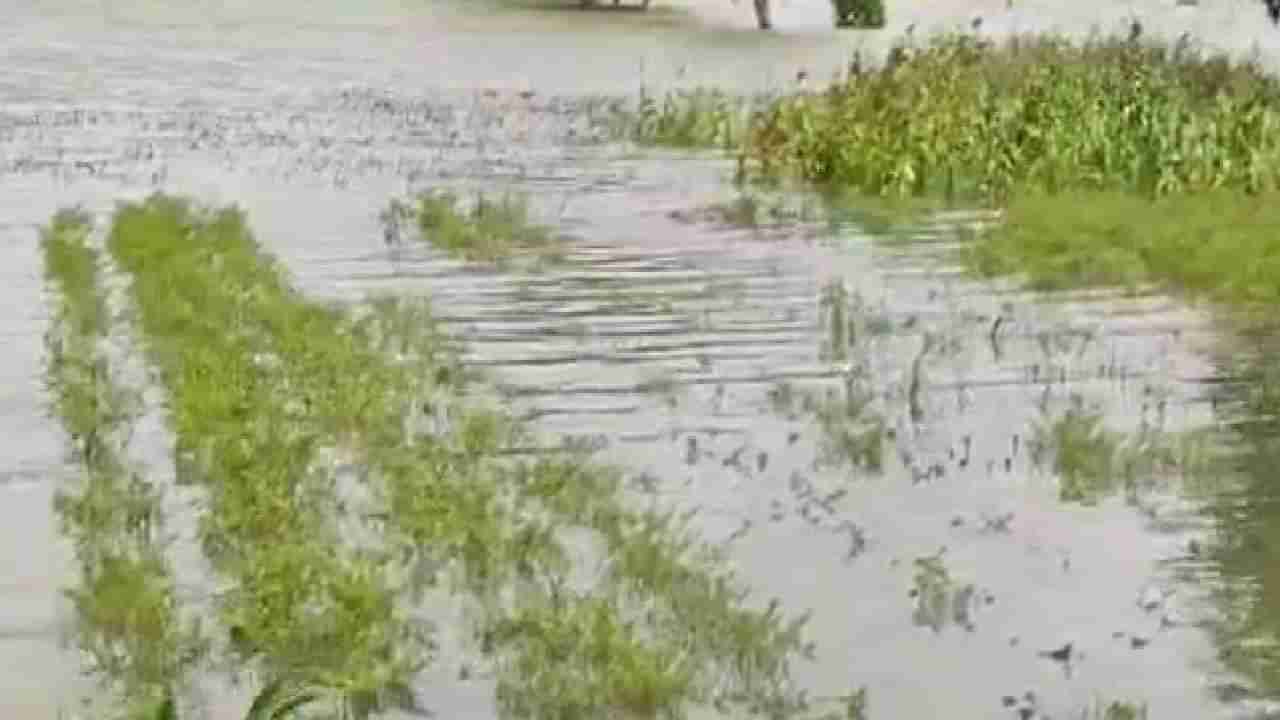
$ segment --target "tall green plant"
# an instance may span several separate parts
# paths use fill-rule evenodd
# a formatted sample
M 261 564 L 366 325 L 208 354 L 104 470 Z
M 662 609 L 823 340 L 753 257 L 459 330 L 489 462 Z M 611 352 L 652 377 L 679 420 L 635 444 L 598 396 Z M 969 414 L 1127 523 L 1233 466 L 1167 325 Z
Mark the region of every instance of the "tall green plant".
M 871 195 L 939 195 L 1004 199 L 1015 191 L 1117 188 L 1157 195 L 1230 186 L 1253 192 L 1275 189 L 1280 178 L 1279 84 L 1257 66 L 1204 57 L 1184 46 L 1173 48 L 1099 37 L 1078 45 L 1054 37 L 1019 37 L 1001 45 L 959 35 L 936 38 L 921 46 L 902 42 L 881 70 L 853 73 L 821 94 L 782 98 L 753 123 L 742 153 L 750 176 L 789 176 L 854 188 Z

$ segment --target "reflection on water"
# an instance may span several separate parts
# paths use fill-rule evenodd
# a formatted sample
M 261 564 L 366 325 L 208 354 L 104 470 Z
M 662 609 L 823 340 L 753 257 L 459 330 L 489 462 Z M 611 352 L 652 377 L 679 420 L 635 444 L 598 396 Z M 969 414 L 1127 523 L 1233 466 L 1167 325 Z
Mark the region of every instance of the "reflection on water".
M 1185 564 L 1187 573 L 1207 585 L 1218 603 L 1212 625 L 1218 639 L 1220 659 L 1247 677 L 1247 683 L 1224 683 L 1215 689 L 1220 696 L 1233 699 L 1261 694 L 1275 698 L 1280 692 L 1280 561 L 1280 486 L 1275 469 L 1280 458 L 1279 427 L 1276 423 L 1280 367 L 1276 363 L 1273 333 L 1269 330 L 1247 333 L 1223 363 L 1222 381 L 1214 386 L 1214 401 L 1224 422 L 1232 426 L 1240 444 L 1231 462 L 1233 484 L 1210 502 L 1209 510 L 1217 525 L 1213 543 L 1189 549 Z

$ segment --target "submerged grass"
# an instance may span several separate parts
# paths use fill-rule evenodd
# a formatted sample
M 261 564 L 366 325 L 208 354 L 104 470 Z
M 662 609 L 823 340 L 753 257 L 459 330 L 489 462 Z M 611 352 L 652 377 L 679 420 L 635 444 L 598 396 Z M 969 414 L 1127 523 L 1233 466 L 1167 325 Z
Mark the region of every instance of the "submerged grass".
M 448 191 L 422 194 L 407 206 L 394 204 L 388 213 L 396 216 L 407 215 L 414 220 L 423 239 L 452 256 L 474 261 L 504 263 L 517 254 L 535 254 L 552 261 L 559 258 L 563 243 L 550 228 L 530 222 L 528 199 L 522 195 L 507 193 L 494 200 L 479 193 L 468 208 L 464 208 L 458 195 Z
M 1144 490 L 1174 487 L 1188 495 L 1205 498 L 1223 490 L 1223 483 L 1218 478 L 1224 457 L 1221 437 L 1212 429 L 1176 432 L 1164 430 L 1160 424 L 1144 422 L 1136 432 L 1126 434 L 1106 428 L 1102 413 L 1086 407 L 1080 395 L 1074 395 L 1068 408 L 1058 414 L 1048 414 L 1033 426 L 1029 446 L 1034 464 L 1049 466 L 1059 480 L 1059 496 L 1062 501 L 1092 504 L 1121 489 L 1130 501 L 1135 501 Z
M 387 299 L 353 315 L 307 301 L 290 288 L 278 267 L 263 254 L 236 211 L 204 212 L 176 199 L 160 196 L 119 210 L 109 246 L 130 274 L 149 347 L 174 401 L 179 440 L 215 498 L 202 531 L 215 565 L 238 584 L 221 609 L 245 655 L 264 663 L 272 675 L 339 693 L 350 715 L 365 715 L 405 692 L 407 680 L 429 660 L 431 644 L 405 614 L 424 593 L 444 591 L 468 598 L 478 650 L 496 665 L 500 708 L 506 717 L 682 717 L 695 705 L 713 704 L 741 714 L 790 718 L 810 711 L 803 695 L 790 685 L 789 662 L 808 648 L 800 636 L 803 620 L 786 620 L 775 606 L 755 611 L 715 551 L 694 541 L 685 517 L 625 507 L 617 474 L 581 459 L 516 462 L 499 456 L 525 434 L 509 417 L 463 405 L 449 386 L 457 377 L 424 315 L 411 315 L 403 304 Z M 588 530 L 603 562 L 592 582 L 581 583 L 583 550 L 570 551 L 566 531 Z M 319 459 L 336 452 L 354 472 L 343 476 Z
M 112 717 L 147 717 L 173 705 L 183 691 L 188 674 L 206 650 L 198 626 L 181 619 L 174 582 L 163 551 L 159 490 L 123 457 L 139 405 L 137 393 L 119 383 L 101 346 L 110 330 L 96 252 L 87 244 L 91 219 L 74 211 L 59 212 L 41 234 L 46 281 L 54 296 L 54 319 L 46 341 L 47 359 L 46 382 L 55 398 L 55 413 L 75 443 L 82 474 L 70 489 L 59 490 L 54 506 L 64 532 L 73 540 L 79 565 L 79 585 L 68 592 L 76 613 L 76 638 L 90 668 L 109 692 L 115 706 L 105 712 Z

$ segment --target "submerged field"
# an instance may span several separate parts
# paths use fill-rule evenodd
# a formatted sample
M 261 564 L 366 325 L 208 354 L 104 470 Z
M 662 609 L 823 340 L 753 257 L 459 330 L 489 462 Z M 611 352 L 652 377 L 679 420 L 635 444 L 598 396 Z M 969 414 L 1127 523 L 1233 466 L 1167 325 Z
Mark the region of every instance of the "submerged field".
M 1243 197 L 1272 183 L 1267 77 L 1217 65 L 1228 101 L 1189 95 L 1146 115 L 1125 114 L 1159 94 L 1122 72 L 1086 73 L 1057 45 L 1029 49 L 1061 60 L 1058 95 L 1034 93 L 1036 74 L 965 86 L 963 42 L 870 93 L 851 86 L 830 118 L 796 110 L 821 95 L 789 97 L 752 122 L 729 89 L 676 96 L 609 97 L 531 91 L 502 71 L 462 70 L 461 56 L 503 44 L 528 15 L 383 21 L 349 8 L 354 25 L 212 36 L 119 23 L 110 43 L 81 18 L 75 62 L 96 87 L 41 69 L 67 53 L 35 35 L 16 42 L 13 104 L 0 115 L 0 169 L 12 313 L 11 459 L 0 470 L 16 570 L 0 591 L 0 655 L 27 659 L 0 669 L 3 715 L 149 718 L 342 717 L 968 717 L 1227 718 L 1265 716 L 1277 691 L 1272 494 L 1274 391 L 1270 333 L 1218 308 L 1271 306 L 1267 196 Z M 616 17 L 594 34 L 567 18 L 556 42 L 524 29 L 525 71 L 538 72 L 537 48 L 563 42 L 601 62 L 548 87 L 610 86 L 642 42 Z M 742 39 L 675 12 L 655 16 L 695 47 L 690 77 L 743 74 Z M 846 151 L 848 136 L 925 106 L 934 118 L 873 159 Z M 758 42 L 759 65 L 848 55 L 851 47 L 784 35 Z M 1182 122 L 1180 164 L 1160 165 L 1165 148 L 1123 143 L 1130 120 L 1151 143 Z M 1114 102 L 1083 123 L 1038 110 L 1104 93 Z M 981 128 L 941 91 L 956 84 L 990 105 Z M 856 202 L 821 180 L 920 199 Z M 944 176 L 917 172 L 966 142 L 966 155 Z M 766 148 L 744 158 L 694 151 L 704 145 Z M 1123 45 L 1098 49 L 1131 65 L 1150 59 Z M 446 54 L 441 66 L 417 67 L 423 43 Z M 357 38 L 367 53 L 327 54 Z M 1183 76 L 1141 76 L 1167 90 Z

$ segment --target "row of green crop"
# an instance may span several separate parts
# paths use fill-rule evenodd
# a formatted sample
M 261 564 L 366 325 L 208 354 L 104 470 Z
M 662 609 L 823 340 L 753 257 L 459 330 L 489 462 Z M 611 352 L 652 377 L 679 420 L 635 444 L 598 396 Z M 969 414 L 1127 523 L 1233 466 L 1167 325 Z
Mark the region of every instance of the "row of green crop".
M 787 662 L 803 648 L 799 622 L 787 622 L 775 609 L 749 610 L 736 583 L 672 516 L 623 509 L 615 476 L 580 460 L 513 463 L 498 456 L 522 435 L 508 417 L 465 407 L 449 384 L 456 376 L 426 318 L 402 302 L 383 301 L 349 314 L 306 300 L 289 287 L 282 272 L 258 247 L 237 211 L 202 212 L 181 201 L 159 196 L 119 210 L 108 244 L 119 265 L 131 274 L 141 329 L 171 397 L 178 439 L 213 498 L 201 528 L 215 565 L 238 585 L 224 602 L 224 621 L 237 632 L 241 645 L 278 674 L 341 693 L 348 709 L 373 709 L 391 688 L 404 688 L 428 657 L 425 637 L 411 635 L 406 610 L 414 597 L 436 585 L 440 574 L 414 568 L 451 568 L 447 591 L 463 593 L 477 610 L 477 645 L 497 663 L 499 707 L 510 717 L 683 716 L 691 705 L 716 702 L 775 717 L 803 712 L 805 703 L 790 682 Z M 568 545 L 566 529 L 590 529 L 607 561 L 603 580 L 588 587 L 570 581 L 586 548 Z M 354 489 L 317 468 L 317 458 L 336 454 L 360 470 Z
M 407 680 L 425 663 L 430 647 L 427 630 L 397 607 L 386 552 L 343 542 L 335 470 L 322 453 L 356 421 L 369 396 L 357 385 L 298 387 L 298 379 L 282 369 L 278 357 L 294 357 L 315 367 L 335 361 L 330 346 L 305 341 L 312 324 L 299 323 L 278 300 L 289 293 L 274 267 L 242 252 L 243 226 L 235 212 L 198 215 L 182 202 L 157 197 L 142 205 L 123 205 L 117 211 L 107 243 L 117 265 L 131 276 L 131 294 L 145 347 L 168 393 L 181 464 L 206 486 L 208 502 L 199 527 L 202 544 L 215 570 L 233 585 L 218 601 L 221 624 L 228 628 L 239 662 L 260 665 L 267 678 L 311 688 L 343 715 L 363 716 L 388 704 L 408 702 Z M 335 396 L 331 390 L 352 389 L 352 395 Z
M 78 584 L 68 592 L 76 612 L 76 639 L 96 676 L 104 682 L 117 706 L 110 711 L 129 717 L 150 716 L 174 707 L 188 675 L 206 648 L 196 626 L 181 617 L 172 576 L 163 549 L 159 490 L 125 459 L 122 447 L 128 442 L 140 404 L 137 391 L 120 383 L 102 346 L 110 331 L 96 251 L 89 246 L 90 218 L 74 211 L 57 214 L 41 235 L 46 280 L 53 297 L 53 319 L 46 340 L 47 361 L 46 378 L 56 414 L 74 442 L 81 470 L 74 484 L 59 490 L 55 506 L 64 531 L 74 543 L 79 569 Z

